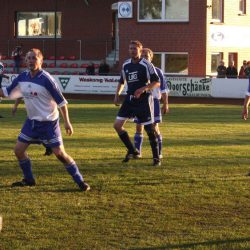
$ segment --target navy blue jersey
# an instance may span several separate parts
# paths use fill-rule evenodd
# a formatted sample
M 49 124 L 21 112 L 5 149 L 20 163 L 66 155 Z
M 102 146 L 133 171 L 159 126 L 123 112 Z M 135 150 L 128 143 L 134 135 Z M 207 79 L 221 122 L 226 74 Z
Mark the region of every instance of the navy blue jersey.
M 138 89 L 145 86 L 151 82 L 155 81 L 159 81 L 159 78 L 156 71 L 154 66 L 150 62 L 143 58 L 137 63 L 133 63 L 131 59 L 126 60 L 123 65 L 122 68 L 120 80 L 121 85 L 122 84 L 127 83 L 127 94 L 132 95 L 134 95 L 134 92 Z

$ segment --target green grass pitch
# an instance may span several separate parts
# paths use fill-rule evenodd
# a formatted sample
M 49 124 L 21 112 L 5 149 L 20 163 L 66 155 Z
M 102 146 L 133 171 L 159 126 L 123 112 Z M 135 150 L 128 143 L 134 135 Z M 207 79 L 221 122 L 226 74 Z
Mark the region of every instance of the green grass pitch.
M 241 120 L 241 106 L 182 104 L 170 105 L 170 113 L 164 117 L 164 123 L 160 125 L 164 141 L 163 163 L 161 167 L 152 167 L 151 153 L 147 137 L 144 135 L 143 159 L 130 161 L 127 165 L 120 163 L 126 152 L 113 128 L 113 123 L 118 109 L 110 102 L 104 101 L 70 101 L 69 108 L 71 120 L 75 134 L 71 137 L 66 136 L 61 123 L 66 151 L 74 158 L 92 189 L 89 193 L 81 193 L 66 172 L 64 168 L 53 156 L 47 157 L 43 156 L 44 150 L 43 146 L 33 145 L 27 150 L 33 164 L 33 171 L 37 180 L 37 187 L 10 189 L 11 183 L 22 178 L 13 150 L 16 139 L 26 115 L 22 104 L 15 117 L 11 116 L 12 101 L 3 101 L 0 105 L 0 114 L 6 118 L 0 119 L 0 213 L 3 217 L 3 228 L 0 234 L 0 250 L 53 249 L 73 250 L 90 249 L 128 249 L 132 250 L 195 249 L 226 249 L 250 249 L 250 177 L 246 175 L 250 170 L 250 124 Z M 133 139 L 135 125 L 128 122 L 126 127 Z

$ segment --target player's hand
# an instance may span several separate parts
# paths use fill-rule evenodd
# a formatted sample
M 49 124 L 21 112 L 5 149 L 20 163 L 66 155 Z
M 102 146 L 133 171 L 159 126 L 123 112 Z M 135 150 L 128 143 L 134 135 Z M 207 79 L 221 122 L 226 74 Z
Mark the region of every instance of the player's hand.
M 119 97 L 118 95 L 115 95 L 114 102 L 115 106 L 120 106 L 120 102 Z
M 244 107 L 242 113 L 242 119 L 247 120 L 248 118 L 248 108 L 246 107 Z
M 144 87 L 137 89 L 134 93 L 134 97 L 138 99 L 139 97 L 140 99 L 141 94 L 145 91 Z
M 64 124 L 66 132 L 67 135 L 71 136 L 73 133 L 73 128 L 70 122 L 65 122 Z

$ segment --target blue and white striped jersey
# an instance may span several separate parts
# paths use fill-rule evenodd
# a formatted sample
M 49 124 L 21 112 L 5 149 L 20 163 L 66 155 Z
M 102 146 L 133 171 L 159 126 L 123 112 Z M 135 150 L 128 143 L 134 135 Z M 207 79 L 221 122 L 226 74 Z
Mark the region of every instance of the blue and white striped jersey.
M 155 67 L 157 73 L 160 79 L 160 87 L 158 88 L 154 88 L 153 91 L 153 95 L 154 99 L 156 99 L 160 100 L 161 98 L 161 94 L 164 93 L 168 93 L 169 91 L 165 78 L 165 77 L 161 69 L 157 67 Z
M 120 80 L 121 85 L 122 84 L 127 83 L 127 94 L 132 95 L 134 95 L 134 92 L 138 89 L 145 86 L 151 82 L 155 81 L 159 81 L 159 78 L 156 71 L 155 67 L 149 62 L 145 59 L 143 58 L 137 63 L 133 63 L 131 59 L 126 60 L 123 65 L 122 68 Z
M 42 69 L 32 78 L 29 71 L 25 71 L 19 75 L 15 78 L 10 86 L 2 88 L 5 96 L 15 99 L 23 96 L 27 112 L 28 118 L 32 120 L 45 121 L 52 121 L 57 120 L 59 116 L 58 107 L 62 107 L 68 103 L 62 94 L 55 79 L 46 71 Z

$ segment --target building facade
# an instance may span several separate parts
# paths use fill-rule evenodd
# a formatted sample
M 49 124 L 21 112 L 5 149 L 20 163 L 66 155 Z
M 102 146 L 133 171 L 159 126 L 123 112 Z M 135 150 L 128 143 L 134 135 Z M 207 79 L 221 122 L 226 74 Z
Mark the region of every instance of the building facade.
M 154 63 L 161 68 L 168 75 L 186 75 L 195 76 L 216 75 L 216 68 L 220 60 L 224 60 L 226 65 L 233 59 L 239 70 L 243 59 L 250 60 L 249 24 L 250 20 L 250 4 L 248 0 L 134 0 L 117 2 L 113 0 L 50 0 L 36 1 L 0 0 L 1 5 L 0 14 L 2 18 L 0 25 L 0 53 L 10 56 L 13 47 L 22 43 L 24 52 L 32 47 L 37 47 L 43 50 L 46 58 L 53 55 L 57 58 L 63 56 L 68 57 L 72 56 L 79 60 L 100 60 L 106 57 L 110 64 L 117 64 L 117 71 L 128 56 L 128 45 L 130 40 L 140 40 L 145 47 L 149 47 L 155 52 Z

